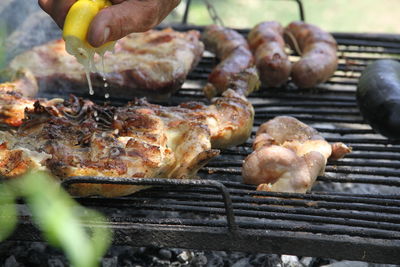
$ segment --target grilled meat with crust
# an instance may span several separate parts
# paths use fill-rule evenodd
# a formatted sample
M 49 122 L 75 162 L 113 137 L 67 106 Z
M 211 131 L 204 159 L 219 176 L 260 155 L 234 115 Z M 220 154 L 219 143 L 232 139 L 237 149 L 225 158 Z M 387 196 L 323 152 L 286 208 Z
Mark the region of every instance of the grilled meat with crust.
M 129 98 L 144 96 L 156 100 L 166 100 L 173 93 L 180 88 L 189 72 L 196 66 L 201 58 L 205 46 L 199 39 L 200 35 L 199 31 L 178 32 L 171 29 L 166 29 L 161 31 L 153 30 L 143 33 L 136 33 L 128 35 L 117 42 L 114 54 L 106 53 L 104 60 L 104 75 L 109 85 L 106 89 L 104 85 L 102 59 L 96 58 L 98 73 L 91 73 L 91 78 L 96 94 L 103 95 L 107 92 L 116 96 L 121 94 Z M 65 44 L 63 40 L 56 40 L 41 46 L 36 47 L 16 57 L 10 64 L 10 68 L 16 70 L 23 68 L 29 68 L 38 80 L 41 89 L 65 88 L 69 92 L 78 92 L 89 89 L 83 66 L 72 56 L 65 51 Z
M 250 134 L 253 122 L 254 112 L 251 103 L 232 90 L 227 90 L 222 97 L 213 99 L 212 104 L 208 106 L 197 102 L 184 103 L 175 107 L 166 107 L 147 103 L 144 99 L 137 100 L 123 107 L 99 106 L 88 100 L 79 99 L 73 96 L 67 101 L 38 101 L 28 100 L 22 97 L 14 100 L 14 105 L 18 105 L 20 101 L 30 101 L 35 103 L 25 110 L 25 118 L 19 128 L 0 132 L 0 176 L 13 177 L 23 174 L 30 168 L 48 170 L 62 180 L 72 176 L 91 176 L 173 178 L 181 179 L 194 177 L 199 169 L 220 152 L 213 148 L 223 148 L 244 142 Z M 102 185 L 96 184 L 79 184 L 71 186 L 72 193 L 78 195 L 101 195 L 110 197 L 130 194 L 145 187 L 142 186 Z M 5 94 L 0 94 L 0 98 Z

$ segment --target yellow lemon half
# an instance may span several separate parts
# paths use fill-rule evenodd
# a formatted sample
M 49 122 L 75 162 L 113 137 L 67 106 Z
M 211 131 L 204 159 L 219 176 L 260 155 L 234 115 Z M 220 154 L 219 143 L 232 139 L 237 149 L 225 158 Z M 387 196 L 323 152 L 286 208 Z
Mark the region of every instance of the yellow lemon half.
M 66 51 L 70 54 L 76 57 L 78 61 L 86 67 L 89 67 L 90 70 L 94 70 L 93 59 L 95 53 L 102 55 L 107 51 L 113 49 L 115 42 L 110 42 L 97 48 L 92 47 L 87 41 L 87 35 L 90 24 L 99 11 L 104 8 L 112 4 L 106 0 L 79 0 L 73 4 L 66 17 L 63 30 L 63 38 L 66 44 Z

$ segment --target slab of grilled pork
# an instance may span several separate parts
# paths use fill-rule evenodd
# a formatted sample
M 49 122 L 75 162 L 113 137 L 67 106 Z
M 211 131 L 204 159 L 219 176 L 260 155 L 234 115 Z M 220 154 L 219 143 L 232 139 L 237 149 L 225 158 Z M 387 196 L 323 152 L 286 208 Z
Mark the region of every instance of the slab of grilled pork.
M 199 39 L 200 35 L 199 31 L 178 32 L 171 29 L 160 30 L 153 30 L 143 33 L 137 33 L 131 34 L 117 42 L 114 53 L 107 53 L 103 61 L 99 57 L 94 58 L 97 64 L 98 73 L 91 73 L 91 79 L 95 89 L 95 94 L 103 96 L 108 92 L 113 96 L 123 95 L 129 98 L 144 96 L 157 101 L 166 101 L 170 95 L 180 88 L 189 72 L 198 64 L 204 50 L 204 45 Z M 72 56 L 65 51 L 65 44 L 63 40 L 57 40 L 34 48 L 15 57 L 10 63 L 10 69 L 18 71 L 22 68 L 28 68 L 37 79 L 41 90 L 63 90 L 73 93 L 88 90 L 88 84 L 83 66 Z M 104 77 L 108 86 L 104 86 Z

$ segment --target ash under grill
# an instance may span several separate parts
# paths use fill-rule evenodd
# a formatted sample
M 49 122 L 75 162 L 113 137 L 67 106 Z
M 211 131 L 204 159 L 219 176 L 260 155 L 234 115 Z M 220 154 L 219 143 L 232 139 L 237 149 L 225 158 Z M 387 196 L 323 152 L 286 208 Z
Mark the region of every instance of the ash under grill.
M 340 65 L 334 76 L 328 82 L 310 90 L 300 90 L 289 84 L 283 88 L 273 90 L 264 88 L 250 96 L 256 112 L 253 135 L 260 124 L 278 115 L 293 116 L 314 127 L 330 142 L 342 142 L 352 147 L 354 151 L 341 160 L 329 162 L 324 176 L 319 177 L 311 193 L 303 194 L 255 192 L 255 186 L 242 184 L 241 171 L 242 160 L 251 152 L 252 139 L 242 145 L 225 150 L 198 173 L 202 180 L 192 181 L 127 179 L 86 177 L 85 182 L 104 183 L 133 183 L 157 185 L 152 188 L 127 197 L 108 199 L 97 197 L 76 199 L 81 203 L 105 213 L 108 217 L 115 232 L 114 243 L 136 246 L 176 247 L 207 250 L 229 250 L 299 255 L 387 263 L 399 263 L 400 237 L 400 145 L 374 133 L 363 121 L 355 100 L 355 94 L 358 77 L 366 65 L 378 58 L 398 58 L 400 54 L 400 36 L 390 35 L 355 34 L 338 33 L 334 35 L 339 45 Z M 195 70 L 190 74 L 183 88 L 172 97 L 170 105 L 190 100 L 206 101 L 201 90 L 216 61 L 214 57 L 206 55 Z M 19 229 L 12 238 L 16 240 L 40 240 L 40 234 L 25 216 L 21 221 Z M 119 105 L 128 100 L 113 98 L 112 103 Z M 56 97 L 50 91 L 41 96 Z M 91 227 L 99 227 L 91 222 Z M 97 101 L 104 101 L 102 96 Z

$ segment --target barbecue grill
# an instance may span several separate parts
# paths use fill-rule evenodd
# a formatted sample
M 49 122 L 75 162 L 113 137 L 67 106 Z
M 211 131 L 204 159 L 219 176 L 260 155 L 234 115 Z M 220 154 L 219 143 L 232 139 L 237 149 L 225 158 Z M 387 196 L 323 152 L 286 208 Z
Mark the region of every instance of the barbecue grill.
M 325 174 L 319 177 L 311 193 L 303 194 L 264 192 L 255 191 L 255 186 L 243 184 L 241 176 L 242 161 L 251 151 L 252 139 L 242 145 L 224 150 L 199 172 L 200 180 L 136 179 L 97 177 L 81 177 L 64 181 L 63 186 L 67 187 L 76 182 L 153 185 L 153 187 L 130 196 L 114 198 L 91 197 L 77 198 L 80 203 L 100 211 L 107 215 L 114 232 L 114 243 L 119 245 L 173 247 L 207 250 L 224 250 L 298 255 L 340 259 L 357 260 L 380 263 L 400 263 L 400 194 L 400 143 L 389 140 L 377 134 L 363 121 L 356 103 L 355 94 L 358 78 L 365 66 L 374 60 L 382 58 L 400 58 L 400 35 L 380 34 L 333 33 L 339 45 L 340 65 L 334 76 L 327 82 L 311 90 L 299 90 L 291 84 L 279 89 L 264 88 L 248 97 L 255 107 L 255 121 L 253 135 L 260 124 L 278 115 L 293 116 L 317 129 L 330 142 L 342 142 L 352 147 L 354 151 L 341 160 L 328 162 Z M 172 97 L 169 104 L 174 105 L 189 100 L 206 101 L 201 90 L 217 61 L 212 55 L 206 53 L 197 67 L 192 71 L 182 89 Z M 11 240 L 39 241 L 42 237 L 27 215 L 21 217 L 17 231 L 12 235 Z M 177 30 L 202 29 L 198 27 L 183 24 L 173 27 Z M 111 98 L 111 103 L 118 105 L 127 102 L 122 98 Z M 41 97 L 60 97 L 50 92 L 42 92 Z M 87 222 L 88 227 L 104 227 L 96 222 Z M 104 101 L 103 97 L 93 98 L 98 101 Z M 248 30 L 240 30 L 244 35 Z

